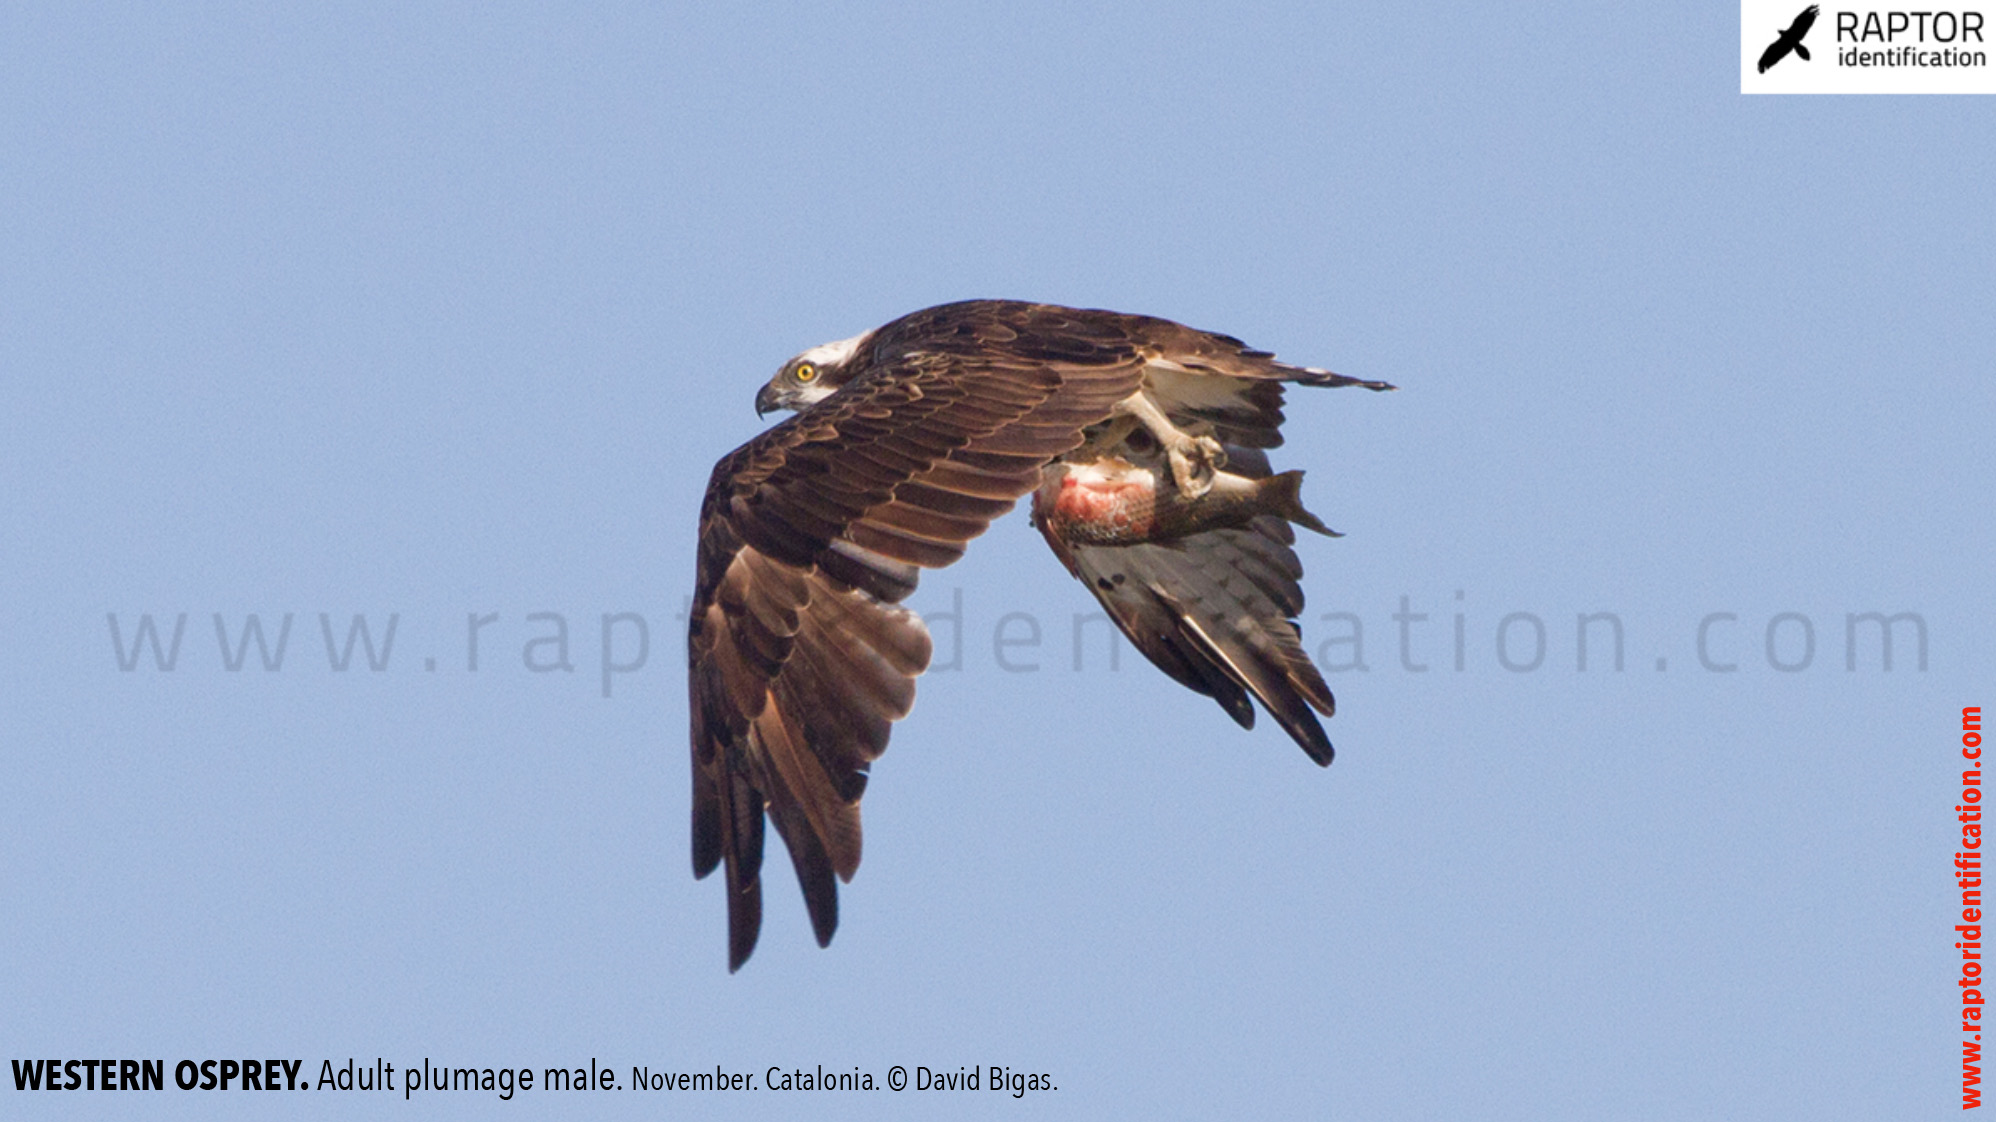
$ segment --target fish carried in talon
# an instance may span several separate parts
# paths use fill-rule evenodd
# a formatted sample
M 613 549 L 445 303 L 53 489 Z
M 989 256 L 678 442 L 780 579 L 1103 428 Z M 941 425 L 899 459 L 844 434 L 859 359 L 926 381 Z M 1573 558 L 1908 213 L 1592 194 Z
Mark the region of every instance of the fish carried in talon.
M 1260 515 L 1272 515 L 1327 536 L 1340 536 L 1301 505 L 1299 488 L 1304 474 L 1299 469 L 1257 479 L 1219 470 L 1203 493 L 1192 497 L 1178 487 L 1171 472 L 1138 465 L 1114 456 L 1086 463 L 1060 463 L 1049 468 L 1046 481 L 1035 496 L 1034 514 L 1044 531 L 1073 544 L 1110 546 L 1174 540 L 1216 529 L 1242 527 Z

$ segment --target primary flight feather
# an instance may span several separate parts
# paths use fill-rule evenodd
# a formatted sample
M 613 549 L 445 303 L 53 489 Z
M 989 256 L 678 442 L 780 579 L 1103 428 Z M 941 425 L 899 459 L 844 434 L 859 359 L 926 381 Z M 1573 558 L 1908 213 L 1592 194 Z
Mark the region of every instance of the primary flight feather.
M 1149 316 L 984 299 L 930 307 L 848 340 L 812 348 L 788 362 L 756 396 L 756 410 L 797 412 L 717 463 L 700 510 L 696 581 L 689 626 L 694 875 L 725 866 L 731 971 L 748 959 L 760 931 L 764 822 L 772 823 L 789 851 L 820 946 L 837 929 L 837 880 L 851 880 L 861 857 L 859 801 L 894 720 L 906 716 L 932 648 L 922 619 L 898 603 L 915 589 L 919 569 L 947 566 L 997 517 L 1030 493 L 1034 523 L 1070 573 L 1087 585 L 1135 647 L 1176 681 L 1213 698 L 1243 727 L 1252 727 L 1257 700 L 1316 763 L 1329 764 L 1333 751 L 1316 715 L 1333 713 L 1333 696 L 1302 647 L 1295 619 L 1304 604 L 1291 524 L 1331 533 L 1300 501 L 1301 472 L 1274 473 L 1264 451 L 1281 444 L 1283 385 L 1394 387 L 1276 361 L 1236 340 Z

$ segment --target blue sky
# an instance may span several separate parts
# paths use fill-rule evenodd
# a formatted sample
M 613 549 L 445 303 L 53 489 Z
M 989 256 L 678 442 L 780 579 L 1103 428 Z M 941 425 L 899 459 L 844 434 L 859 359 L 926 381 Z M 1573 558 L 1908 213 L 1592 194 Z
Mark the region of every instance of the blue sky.
M 12 7 L 0 15 L 0 470 L 0 759 L 0 1053 L 369 1062 L 687 1070 L 1004 1068 L 1051 1075 L 1054 1092 L 709 1095 L 713 1116 L 1207 1117 L 1251 1103 L 1285 1116 L 1388 1118 L 1938 1118 L 1958 1105 L 1950 879 L 1958 709 L 1990 699 L 1996 196 L 1984 98 L 1741 98 L 1735 9 L 1127 6 L 729 7 Z M 830 950 L 816 948 L 783 858 L 772 850 L 762 945 L 729 977 L 720 884 L 690 879 L 682 612 L 697 501 L 713 461 L 757 431 L 752 394 L 787 356 L 926 305 L 980 295 L 1161 314 L 1402 390 L 1294 393 L 1279 466 L 1307 468 L 1310 505 L 1348 537 L 1305 542 L 1305 643 L 1335 670 L 1337 763 L 1319 771 L 1266 719 L 1250 734 L 1090 628 L 1076 668 L 1073 620 L 1096 609 L 1015 515 L 915 594 L 954 669 L 929 675 L 867 792 L 867 851 Z M 370 1096 L 168 1092 L 149 1115 L 372 1116 Z M 516 1099 L 537 1117 L 653 1115 L 663 1094 Z M 225 668 L 248 614 L 291 632 L 282 669 Z M 99 1096 L 19 1096 L 5 1083 L 6 1114 L 89 1118 L 131 1110 Z M 177 663 L 119 668 L 143 614 L 170 633 L 187 616 Z M 488 1117 L 489 1093 L 416 1094 L 407 1112 Z M 331 669 L 356 613 L 393 647 Z M 1869 613 L 1917 613 L 1899 629 L 1888 672 Z

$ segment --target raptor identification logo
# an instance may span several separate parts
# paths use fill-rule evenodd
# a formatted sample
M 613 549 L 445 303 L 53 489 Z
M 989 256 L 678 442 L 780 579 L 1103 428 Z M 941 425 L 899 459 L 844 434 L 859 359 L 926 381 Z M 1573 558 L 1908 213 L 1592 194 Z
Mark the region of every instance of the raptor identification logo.
M 1996 94 L 1996 3 L 1945 0 L 1937 7 L 1883 7 L 1865 3 L 1802 4 L 1799 0 L 1741 0 L 1741 94 Z

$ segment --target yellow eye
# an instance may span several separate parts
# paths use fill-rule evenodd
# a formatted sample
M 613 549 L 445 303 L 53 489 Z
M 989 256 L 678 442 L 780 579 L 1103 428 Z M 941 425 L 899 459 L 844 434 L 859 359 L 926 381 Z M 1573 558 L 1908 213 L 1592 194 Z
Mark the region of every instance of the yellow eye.
M 807 384 L 815 380 L 818 376 L 818 369 L 812 363 L 802 363 L 795 369 L 794 376 L 799 383 Z

